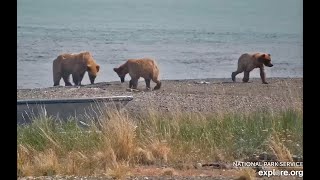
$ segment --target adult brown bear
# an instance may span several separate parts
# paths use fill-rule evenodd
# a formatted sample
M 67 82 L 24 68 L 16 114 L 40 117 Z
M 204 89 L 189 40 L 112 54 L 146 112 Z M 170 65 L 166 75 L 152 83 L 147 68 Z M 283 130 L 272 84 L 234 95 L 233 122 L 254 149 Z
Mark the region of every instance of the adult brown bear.
M 154 90 L 160 89 L 161 85 L 161 83 L 159 79 L 159 70 L 156 64 L 155 60 L 148 58 L 143 58 L 139 59 L 130 59 L 128 60 L 123 64 L 119 67 L 113 69 L 117 74 L 120 78 L 122 83 L 124 82 L 125 77 L 128 72 L 131 77 L 131 79 L 129 83 L 129 88 L 137 89 L 138 81 L 139 78 L 142 77 L 145 79 L 147 89 L 150 89 L 150 80 L 151 80 L 157 84 L 154 88 Z
M 62 77 L 65 83 L 65 86 L 72 86 L 72 85 L 69 80 L 70 74 L 72 75 L 73 81 L 75 85 L 81 85 L 81 82 L 86 71 L 88 74 L 91 84 L 94 84 L 95 79 L 100 69 L 100 66 L 96 63 L 91 54 L 92 53 L 85 51 L 87 52 L 81 52 L 77 54 L 71 54 L 67 53 L 59 55 L 53 62 L 53 76 L 54 86 L 58 86 Z
M 233 81 L 235 82 L 236 80 L 236 75 L 240 73 L 244 72 L 243 82 L 247 82 L 249 81 L 249 77 L 250 71 L 251 71 L 256 68 L 259 68 L 260 70 L 260 76 L 263 84 L 269 84 L 266 82 L 266 78 L 264 70 L 264 65 L 270 67 L 274 66 L 271 63 L 271 56 L 270 54 L 262 53 L 252 53 L 254 54 L 245 53 L 240 56 L 238 60 L 238 66 L 237 71 L 234 72 L 233 71 L 231 76 Z

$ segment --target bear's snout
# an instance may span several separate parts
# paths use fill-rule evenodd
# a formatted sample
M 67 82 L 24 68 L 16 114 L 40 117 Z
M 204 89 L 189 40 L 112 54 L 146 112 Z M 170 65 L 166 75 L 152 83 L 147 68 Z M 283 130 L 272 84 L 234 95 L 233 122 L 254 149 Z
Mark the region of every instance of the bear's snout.
M 90 78 L 90 82 L 92 84 L 94 84 L 95 78 L 91 78 L 93 79 Z

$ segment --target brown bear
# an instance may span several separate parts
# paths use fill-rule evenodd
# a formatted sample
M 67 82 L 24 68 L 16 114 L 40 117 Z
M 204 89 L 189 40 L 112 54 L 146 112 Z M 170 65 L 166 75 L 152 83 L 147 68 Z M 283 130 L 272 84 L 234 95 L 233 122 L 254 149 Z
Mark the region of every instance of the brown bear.
M 121 79 L 121 83 L 123 83 L 126 75 L 128 72 L 131 77 L 131 79 L 129 83 L 129 88 L 137 89 L 138 81 L 139 78 L 142 77 L 145 79 L 147 89 L 150 89 L 150 80 L 151 80 L 157 84 L 154 88 L 154 90 L 160 89 L 161 85 L 161 83 L 159 79 L 159 70 L 156 64 L 155 60 L 148 58 L 142 58 L 140 59 L 130 59 L 128 60 L 123 64 L 119 67 L 113 69 Z
M 86 71 L 88 74 L 91 84 L 94 84 L 95 79 L 99 71 L 100 67 L 95 61 L 92 56 L 91 53 L 86 51 L 87 52 L 81 52 L 77 54 L 71 54 L 67 53 L 59 55 L 53 62 L 53 76 L 54 86 L 58 86 L 62 77 L 65 83 L 65 86 L 72 86 L 72 85 L 69 80 L 70 74 L 72 75 L 73 81 L 75 85 L 81 85 L 81 82 Z
M 266 82 L 266 78 L 264 70 L 264 65 L 270 67 L 274 66 L 271 63 L 271 56 L 270 54 L 262 53 L 252 53 L 254 54 L 245 53 L 240 56 L 238 60 L 238 66 L 237 71 L 234 72 L 233 71 L 231 76 L 233 81 L 235 82 L 236 80 L 236 75 L 240 73 L 244 72 L 243 82 L 248 82 L 249 80 L 249 74 L 253 69 L 258 68 L 260 69 L 260 76 L 263 84 L 269 84 Z

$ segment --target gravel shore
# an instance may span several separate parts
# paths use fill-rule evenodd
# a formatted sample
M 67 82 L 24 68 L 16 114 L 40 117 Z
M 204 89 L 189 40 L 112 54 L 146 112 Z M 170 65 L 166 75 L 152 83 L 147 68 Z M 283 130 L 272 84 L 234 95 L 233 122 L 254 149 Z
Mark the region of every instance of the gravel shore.
M 128 91 L 128 79 L 124 84 L 119 81 L 98 83 L 91 85 L 86 85 L 79 87 L 64 87 L 64 86 L 33 89 L 17 89 L 17 99 L 45 99 L 68 98 L 83 98 L 92 97 L 115 96 L 133 96 L 133 100 L 128 103 L 125 108 L 131 113 L 142 112 L 151 108 L 157 111 L 182 111 L 208 113 L 221 112 L 233 112 L 244 111 L 249 112 L 257 110 L 270 110 L 277 111 L 289 108 L 302 109 L 303 95 L 303 78 L 268 78 L 269 84 L 262 84 L 260 79 L 251 79 L 249 83 L 242 83 L 240 78 L 236 82 L 232 82 L 231 79 L 205 79 L 183 80 L 162 80 L 162 86 L 160 90 L 150 91 L 145 90 L 145 81 L 140 81 L 138 86 L 139 92 L 133 91 Z M 152 82 L 151 87 L 156 86 Z

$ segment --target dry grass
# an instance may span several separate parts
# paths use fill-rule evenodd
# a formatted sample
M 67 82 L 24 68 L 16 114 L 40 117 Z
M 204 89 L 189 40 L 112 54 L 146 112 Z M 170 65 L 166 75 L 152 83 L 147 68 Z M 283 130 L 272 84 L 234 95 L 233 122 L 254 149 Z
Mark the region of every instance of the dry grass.
M 32 124 L 25 126 L 18 126 L 18 149 L 17 153 L 18 157 L 17 165 L 21 176 L 35 176 L 61 174 L 68 175 L 105 175 L 120 179 L 124 178 L 130 174 L 133 167 L 141 165 L 165 165 L 173 167 L 183 166 L 183 164 L 189 164 L 188 169 L 193 169 L 192 164 L 216 161 L 230 161 L 264 151 L 273 152 L 281 160 L 292 161 L 292 153 L 302 155 L 302 146 L 288 146 L 293 143 L 302 145 L 302 114 L 298 111 L 288 111 L 277 114 L 271 114 L 267 112 L 260 112 L 249 114 L 228 114 L 216 116 L 214 114 L 206 116 L 200 114 L 182 113 L 160 115 L 153 111 L 139 117 L 129 117 L 126 112 L 108 112 L 96 122 L 92 122 L 88 127 L 81 127 L 74 119 L 64 123 L 55 123 L 49 118 L 36 118 Z M 172 169 L 165 169 L 168 171 L 162 171 L 162 175 L 175 175 L 176 171 Z M 247 179 L 253 175 L 249 172 L 243 172 Z
M 114 150 L 115 157 L 119 160 L 123 160 L 128 161 L 132 155 L 136 146 L 136 135 L 135 131 L 137 126 L 136 125 L 133 120 L 129 119 L 130 118 L 126 115 L 121 114 L 117 113 L 109 113 L 109 117 L 107 118 L 101 119 L 105 121 L 101 121 L 102 127 L 101 131 L 104 135 L 104 140 L 107 146 Z
M 280 140 L 279 136 L 275 133 L 271 136 L 271 137 L 269 141 L 269 147 L 273 153 L 277 158 L 279 161 L 286 162 L 292 162 L 293 160 L 292 155 L 290 151 Z
M 124 179 L 128 176 L 130 175 L 130 171 L 129 164 L 126 162 L 120 162 L 113 166 L 109 169 L 106 171 L 105 175 L 111 176 L 112 178 L 117 179 Z
M 274 133 L 270 138 L 268 142 L 269 142 L 269 147 L 272 153 L 277 157 L 278 161 L 283 162 L 292 162 L 294 161 L 292 155 L 292 154 L 288 147 L 287 148 L 283 142 L 286 140 L 281 140 L 281 139 L 277 133 Z M 282 170 L 286 170 L 290 171 L 292 170 L 299 171 L 303 170 L 303 167 L 297 166 L 291 166 L 286 167 L 284 166 L 282 167 L 273 167 L 276 169 Z
M 176 176 L 179 174 L 172 168 L 167 168 L 163 169 L 163 170 L 161 175 L 164 176 Z
M 241 169 L 238 173 L 238 177 L 239 176 L 236 180 L 254 180 L 256 179 L 256 175 L 257 175 L 255 170 L 251 168 L 245 168 Z

